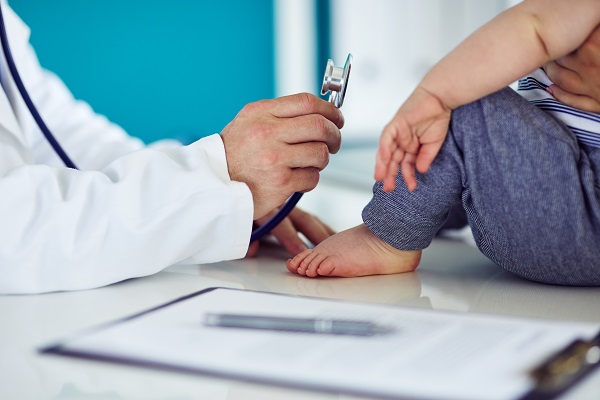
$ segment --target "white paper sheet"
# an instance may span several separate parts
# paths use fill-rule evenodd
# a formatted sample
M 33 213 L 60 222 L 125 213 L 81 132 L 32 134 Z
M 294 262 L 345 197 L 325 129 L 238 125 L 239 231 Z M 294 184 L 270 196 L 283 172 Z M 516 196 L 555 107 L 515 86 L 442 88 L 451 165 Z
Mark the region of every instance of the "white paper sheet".
M 527 372 L 576 338 L 590 339 L 597 334 L 600 325 L 536 320 L 445 312 L 353 303 L 230 289 L 216 289 L 129 319 L 75 336 L 54 349 L 59 353 L 203 372 L 279 384 L 380 396 L 424 398 L 494 400 L 515 399 L 530 391 L 533 383 Z M 394 333 L 367 337 L 262 331 L 225 328 L 205 327 L 202 322 L 205 313 L 241 313 L 293 317 L 328 317 L 362 319 L 396 327 Z

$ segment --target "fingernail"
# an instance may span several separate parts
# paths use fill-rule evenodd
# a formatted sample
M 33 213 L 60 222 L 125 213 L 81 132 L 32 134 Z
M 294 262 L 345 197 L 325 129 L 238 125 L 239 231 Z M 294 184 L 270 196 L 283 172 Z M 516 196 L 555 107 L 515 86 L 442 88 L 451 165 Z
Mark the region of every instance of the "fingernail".
M 551 87 L 549 85 L 546 89 L 546 91 L 550 93 L 552 95 L 554 95 L 554 93 Z

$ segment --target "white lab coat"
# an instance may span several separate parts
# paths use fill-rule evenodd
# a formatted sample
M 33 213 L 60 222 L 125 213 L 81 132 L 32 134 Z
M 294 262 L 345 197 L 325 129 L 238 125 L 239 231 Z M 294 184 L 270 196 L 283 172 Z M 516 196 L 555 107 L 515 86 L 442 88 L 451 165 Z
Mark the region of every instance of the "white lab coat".
M 17 91 L 2 54 L 0 68 L 4 90 L 0 90 L 0 293 L 33 293 L 94 288 L 134 277 L 150 275 L 178 262 L 204 263 L 243 257 L 247 249 L 252 226 L 253 206 L 251 193 L 245 184 L 232 181 L 228 174 L 223 143 L 219 135 L 209 136 L 190 145 L 161 150 L 142 146 L 141 142 L 126 135 L 120 128 L 93 112 L 87 104 L 75 100 L 58 77 L 41 68 L 29 41 L 29 29 L 2 0 L 5 22 L 14 59 L 25 85 L 42 116 L 67 153 L 80 170 L 66 169 L 43 137 Z

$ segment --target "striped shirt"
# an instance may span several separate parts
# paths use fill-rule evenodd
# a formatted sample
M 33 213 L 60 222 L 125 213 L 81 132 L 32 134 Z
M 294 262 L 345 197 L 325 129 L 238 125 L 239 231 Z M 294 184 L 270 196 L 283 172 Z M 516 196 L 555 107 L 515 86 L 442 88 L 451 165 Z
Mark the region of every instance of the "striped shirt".
M 580 110 L 569 106 L 555 99 L 546 89 L 552 83 L 545 73 L 541 68 L 530 75 L 518 81 L 518 91 L 520 95 L 541 109 L 551 114 L 569 127 L 576 136 L 579 142 L 591 146 L 600 147 L 600 114 Z

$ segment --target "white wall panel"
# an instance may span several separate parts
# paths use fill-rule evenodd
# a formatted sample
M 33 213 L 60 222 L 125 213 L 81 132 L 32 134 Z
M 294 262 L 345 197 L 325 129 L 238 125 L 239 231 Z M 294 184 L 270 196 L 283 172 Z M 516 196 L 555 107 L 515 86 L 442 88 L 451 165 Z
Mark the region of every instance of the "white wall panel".
M 507 4 L 504 0 L 332 0 L 331 8 L 332 22 L 332 52 L 335 63 L 342 63 L 349 51 L 354 54 L 354 62 L 344 105 L 346 124 L 344 131 L 346 142 L 356 139 L 377 140 L 383 128 L 430 67 L 470 33 L 504 9 Z

